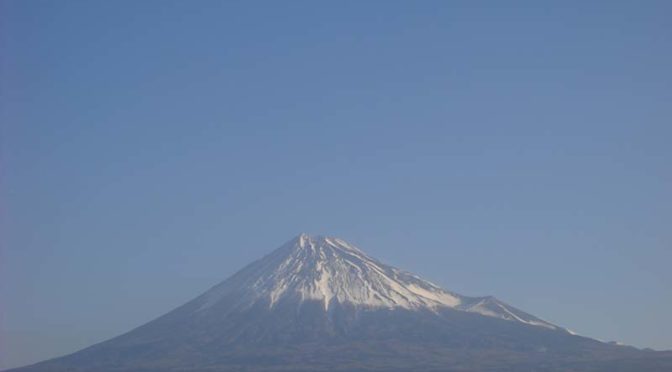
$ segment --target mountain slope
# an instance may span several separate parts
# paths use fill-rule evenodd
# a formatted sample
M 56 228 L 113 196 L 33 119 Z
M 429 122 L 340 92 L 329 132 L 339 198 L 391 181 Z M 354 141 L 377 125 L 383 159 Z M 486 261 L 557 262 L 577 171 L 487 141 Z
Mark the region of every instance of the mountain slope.
M 672 366 L 672 359 L 667 354 L 642 352 L 633 348 L 616 346 L 573 335 L 564 329 L 519 310 L 492 297 L 468 297 L 447 291 L 413 274 L 382 264 L 343 240 L 302 234 L 258 261 L 254 262 L 197 298 L 159 318 L 123 335 L 73 354 L 20 369 L 20 371 L 122 371 L 345 370 L 538 370 L 606 370 L 629 363 L 650 368 Z

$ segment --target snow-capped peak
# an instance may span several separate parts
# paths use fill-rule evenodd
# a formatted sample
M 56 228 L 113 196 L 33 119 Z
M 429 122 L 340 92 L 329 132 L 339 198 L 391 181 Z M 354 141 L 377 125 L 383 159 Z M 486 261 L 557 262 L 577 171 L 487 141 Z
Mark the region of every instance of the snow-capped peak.
M 365 308 L 390 308 L 438 310 L 442 308 L 449 308 L 556 329 L 553 325 L 507 305 L 493 298 L 475 298 L 463 296 L 447 291 L 415 275 L 381 263 L 346 241 L 332 237 L 301 234 L 270 254 L 248 266 L 202 296 L 202 308 L 209 308 L 221 301 L 235 299 L 236 307 L 243 308 L 262 303 L 271 308 L 284 301 L 294 301 L 300 304 L 309 301 L 321 303 L 326 312 L 335 303 Z

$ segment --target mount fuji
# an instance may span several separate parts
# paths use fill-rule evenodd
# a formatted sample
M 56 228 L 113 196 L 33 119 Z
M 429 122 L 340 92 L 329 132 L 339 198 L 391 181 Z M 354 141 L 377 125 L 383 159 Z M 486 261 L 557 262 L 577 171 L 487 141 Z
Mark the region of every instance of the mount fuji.
M 469 297 L 446 290 L 413 274 L 382 263 L 342 239 L 301 234 L 266 256 L 252 263 L 195 299 L 164 315 L 125 334 L 69 355 L 13 370 L 17 372 L 50 371 L 146 372 L 173 371 L 496 371 L 672 371 L 672 353 L 640 350 L 575 335 L 566 329 L 525 312 L 492 297 Z

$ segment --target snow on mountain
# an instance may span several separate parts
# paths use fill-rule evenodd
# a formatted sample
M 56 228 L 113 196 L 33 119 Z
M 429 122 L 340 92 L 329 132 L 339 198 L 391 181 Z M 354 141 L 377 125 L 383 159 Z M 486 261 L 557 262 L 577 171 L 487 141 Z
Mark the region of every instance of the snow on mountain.
M 281 300 L 294 300 L 299 304 L 308 300 L 321 302 L 326 312 L 334 302 L 365 308 L 397 308 L 436 311 L 442 308 L 449 308 L 551 329 L 563 329 L 504 303 L 492 297 L 467 297 L 443 289 L 413 274 L 381 263 L 351 244 L 338 238 L 301 234 L 263 258 L 253 263 L 206 293 L 199 299 L 201 303 L 200 310 L 205 310 L 226 299 L 237 298 L 234 308 L 245 309 L 263 301 L 271 309 Z

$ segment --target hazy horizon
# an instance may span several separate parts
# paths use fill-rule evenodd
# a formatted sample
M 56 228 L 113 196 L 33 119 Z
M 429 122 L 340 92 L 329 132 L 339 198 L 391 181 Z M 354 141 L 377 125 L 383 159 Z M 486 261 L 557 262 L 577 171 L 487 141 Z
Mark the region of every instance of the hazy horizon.
M 657 349 L 672 349 L 672 229 L 672 145 L 671 3 L 665 1 L 537 4 L 533 2 L 498 3 L 444 2 L 323 2 L 21 1 L 0 1 L 0 344 L 0 368 L 15 367 L 66 354 L 123 333 L 181 305 L 302 232 L 342 237 L 387 263 L 418 274 L 448 290 L 472 296 L 492 295 L 553 323 L 589 337 Z

